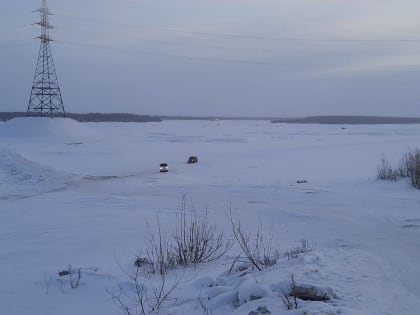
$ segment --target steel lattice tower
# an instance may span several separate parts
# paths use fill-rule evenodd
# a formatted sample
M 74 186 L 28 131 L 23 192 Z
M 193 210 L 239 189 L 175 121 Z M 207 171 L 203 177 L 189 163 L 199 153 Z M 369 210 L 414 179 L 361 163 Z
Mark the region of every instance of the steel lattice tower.
M 49 30 L 54 27 L 49 22 L 49 15 L 51 15 L 48 9 L 47 0 L 42 0 L 41 8 L 35 11 L 40 12 L 40 21 L 34 24 L 41 25 L 41 35 L 37 37 L 41 42 L 36 68 L 27 111 L 27 116 L 65 116 L 65 112 L 60 89 L 57 77 L 51 50 L 50 43 L 52 40 L 49 35 Z

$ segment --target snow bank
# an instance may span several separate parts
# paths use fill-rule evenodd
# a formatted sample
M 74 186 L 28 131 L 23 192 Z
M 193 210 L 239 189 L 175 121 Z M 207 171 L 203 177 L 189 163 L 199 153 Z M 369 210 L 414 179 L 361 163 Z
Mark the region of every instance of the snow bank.
M 84 125 L 72 119 L 66 118 L 34 117 L 21 117 L 12 119 L 0 125 L 0 137 L 7 137 L 29 139 L 33 138 L 42 139 L 55 139 L 67 141 L 80 141 L 90 139 L 96 139 L 99 135 L 95 132 Z
M 69 181 L 71 176 L 63 173 L 58 172 L 50 168 L 31 161 L 24 158 L 18 154 L 8 150 L 0 149 L 0 192 L 8 194 L 12 192 L 17 193 L 21 193 L 27 190 L 38 192 L 43 191 L 49 191 L 62 188 Z

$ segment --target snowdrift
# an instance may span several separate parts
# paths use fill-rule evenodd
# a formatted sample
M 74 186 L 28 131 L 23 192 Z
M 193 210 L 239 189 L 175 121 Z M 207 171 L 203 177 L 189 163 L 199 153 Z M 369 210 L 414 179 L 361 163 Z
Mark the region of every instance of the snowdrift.
M 71 178 L 71 175 L 59 172 L 47 167 L 26 159 L 16 153 L 4 149 L 0 149 L 0 191 L 7 196 L 11 194 L 15 195 L 24 193 L 28 191 L 35 192 L 44 192 L 53 190 L 62 189 Z
M 68 141 L 79 141 L 95 139 L 99 137 L 98 133 L 90 129 L 77 121 L 67 118 L 34 117 L 18 117 L 10 120 L 0 125 L 0 137 L 19 138 L 27 139 L 31 138 Z

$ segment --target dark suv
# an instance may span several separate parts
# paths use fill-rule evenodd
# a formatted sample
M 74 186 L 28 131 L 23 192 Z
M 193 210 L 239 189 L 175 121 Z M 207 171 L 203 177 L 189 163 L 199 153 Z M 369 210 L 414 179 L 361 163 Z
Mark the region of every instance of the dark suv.
M 188 164 L 191 164 L 198 163 L 198 159 L 197 156 L 190 156 L 187 161 Z

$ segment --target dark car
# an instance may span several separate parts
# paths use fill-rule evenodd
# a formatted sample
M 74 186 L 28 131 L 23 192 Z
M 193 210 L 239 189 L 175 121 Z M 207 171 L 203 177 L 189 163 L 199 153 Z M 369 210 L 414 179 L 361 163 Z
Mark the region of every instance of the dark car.
M 168 164 L 166 163 L 161 163 L 159 168 L 160 172 L 168 172 Z
M 187 161 L 188 164 L 191 164 L 198 163 L 198 159 L 197 156 L 190 156 Z

